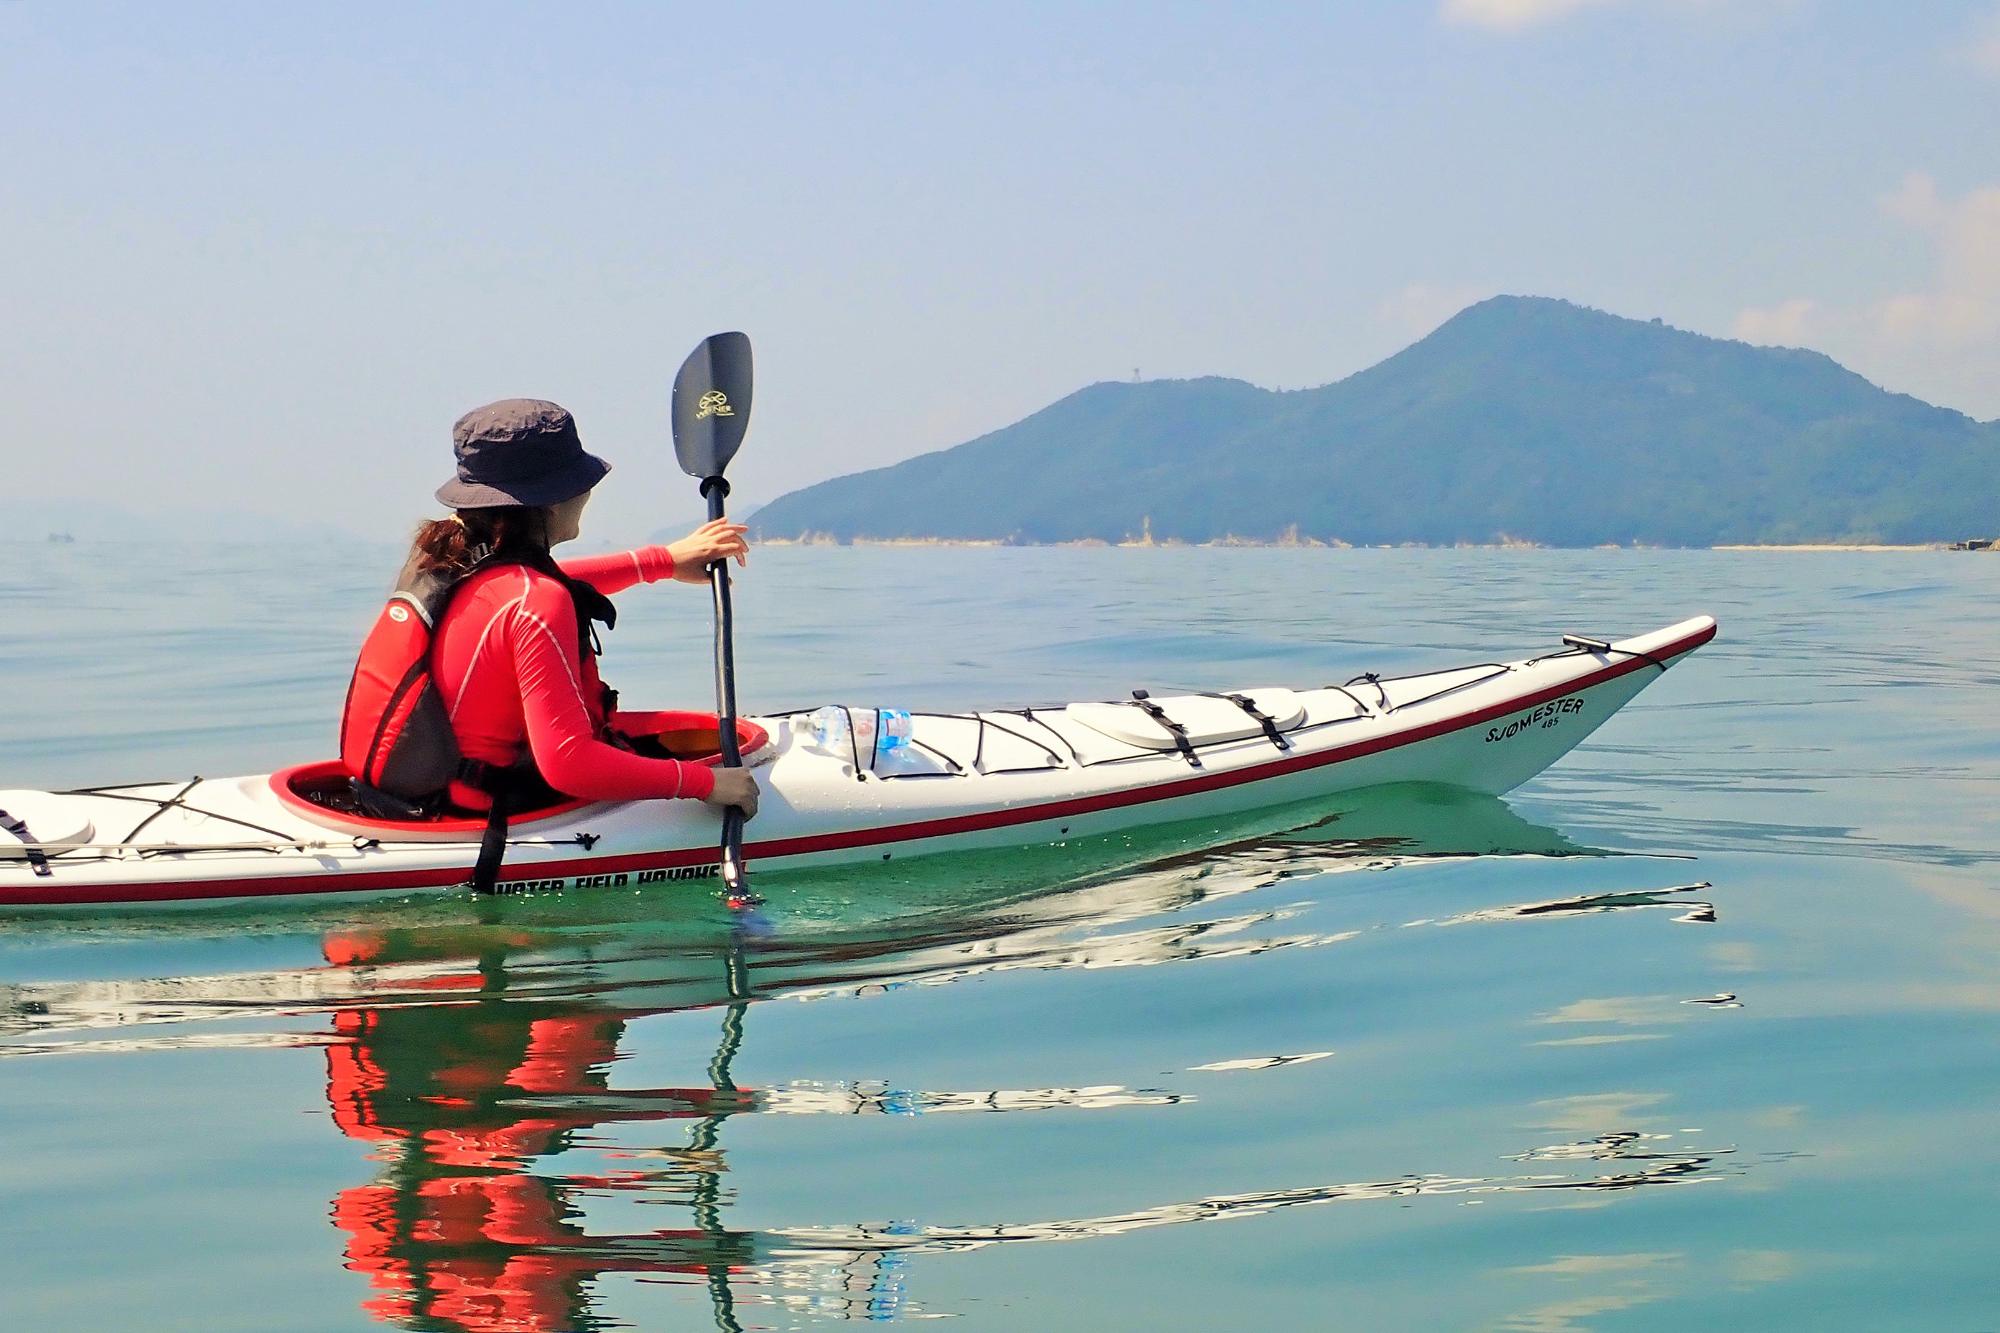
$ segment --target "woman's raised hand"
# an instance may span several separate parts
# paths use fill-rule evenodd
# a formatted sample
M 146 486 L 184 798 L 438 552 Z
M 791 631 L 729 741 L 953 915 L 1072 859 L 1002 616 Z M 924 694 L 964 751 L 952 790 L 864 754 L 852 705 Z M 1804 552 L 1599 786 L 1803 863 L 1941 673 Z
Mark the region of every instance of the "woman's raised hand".
M 701 585 L 708 581 L 708 566 L 715 561 L 733 558 L 741 565 L 747 564 L 748 545 L 745 525 L 722 518 L 706 522 L 685 538 L 668 546 L 674 565 L 674 580 Z

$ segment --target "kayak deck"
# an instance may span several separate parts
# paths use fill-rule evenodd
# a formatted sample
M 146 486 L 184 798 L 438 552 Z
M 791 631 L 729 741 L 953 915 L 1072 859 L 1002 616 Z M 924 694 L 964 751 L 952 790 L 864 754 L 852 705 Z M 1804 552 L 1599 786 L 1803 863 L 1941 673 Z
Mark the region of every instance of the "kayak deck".
M 1670 664 L 1715 636 L 1714 621 L 1701 617 L 1614 644 L 1582 639 L 1538 656 L 1396 677 L 1356 676 L 1340 684 L 955 713 L 914 713 L 910 744 L 889 753 L 816 749 L 788 725 L 789 713 L 745 720 L 771 737 L 760 754 L 761 815 L 746 828 L 745 855 L 762 871 L 1079 839 L 1149 824 L 1231 814 L 1390 783 L 1433 782 L 1499 795 L 1558 760 Z M 375 821 L 317 807 L 292 792 L 299 774 L 327 770 L 311 764 L 275 775 L 102 787 L 64 793 L 0 791 L 0 908 L 140 906 L 396 895 L 462 886 L 477 850 L 478 822 Z M 514 820 L 500 891 L 625 890 L 716 875 L 717 817 L 700 802 L 570 802 Z

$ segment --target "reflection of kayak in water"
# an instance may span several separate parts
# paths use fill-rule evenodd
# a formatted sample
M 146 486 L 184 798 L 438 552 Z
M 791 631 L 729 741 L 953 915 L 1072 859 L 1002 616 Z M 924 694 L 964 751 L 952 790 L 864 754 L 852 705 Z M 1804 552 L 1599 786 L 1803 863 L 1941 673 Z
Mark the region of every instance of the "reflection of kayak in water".
M 1075 1239 L 1333 1201 L 1620 1187 L 1706 1177 L 1703 1159 L 1650 1155 L 1610 1178 L 1596 1144 L 1583 1170 L 1472 1180 L 1426 1175 L 1345 1184 L 1245 1181 L 1259 1193 L 1186 1198 L 1169 1191 L 1109 1218 L 1061 1211 L 840 1227 L 819 1214 L 734 1225 L 732 1181 L 757 1177 L 725 1142 L 738 1118 L 1062 1114 L 1166 1115 L 1194 1094 L 1176 1079 L 1073 1087 L 909 1087 L 867 1076 L 799 1081 L 730 1065 L 754 999 L 809 998 L 915 984 L 940 985 L 1000 970 L 1146 967 L 1337 943 L 1346 936 L 1306 933 L 1261 888 L 1402 861 L 1489 855 L 1597 856 L 1492 799 L 1436 787 L 1400 787 L 1286 810 L 1287 834 L 1257 833 L 1254 815 L 1147 829 L 1101 846 L 915 862 L 882 870 L 799 876 L 769 903 L 786 928 L 733 949 L 724 909 L 663 914 L 642 895 L 467 899 L 139 918 L 84 927 L 101 978 L 0 986 L 0 1051 L 109 1050 L 272 1044 L 321 1046 L 330 1125 L 370 1152 L 369 1178 L 333 1192 L 329 1213 L 346 1265 L 368 1283 L 363 1309 L 387 1323 L 474 1333 L 596 1327 L 601 1278 L 622 1274 L 708 1293 L 718 1328 L 742 1328 L 734 1303 L 803 1298 L 852 1318 L 887 1318 L 899 1309 L 913 1256 L 1007 1243 Z M 272 970 L 119 979 L 118 940 L 177 944 L 174 959 L 211 957 L 205 941 L 225 942 L 233 958 L 251 939 Z M 1479 920 L 1544 920 L 1554 913 L 1682 906 L 1682 890 L 1619 893 L 1491 908 Z M 701 1019 L 634 1040 L 639 1023 L 698 1008 L 719 1020 L 722 1040 L 703 1077 L 666 1036 L 708 1031 Z M 111 1029 L 107 1041 L 73 1040 L 88 1028 Z M 311 940 L 313 965 L 285 964 Z
M 916 717 L 909 744 L 884 752 L 811 743 L 780 716 L 746 720 L 752 739 L 767 735 L 764 797 L 744 850 L 760 869 L 782 871 L 968 851 L 1073 843 L 1158 824 L 1229 817 L 1387 784 L 1429 782 L 1498 795 L 1529 779 L 1565 754 L 1674 661 L 1712 639 L 1716 626 L 1705 616 L 1609 646 L 1566 647 L 1537 657 L 1391 679 L 1360 677 L 1335 687 L 1133 699 L 1129 702 Z M 401 895 L 462 885 L 477 851 L 477 821 L 375 821 L 325 804 L 340 778 L 333 765 L 307 765 L 266 777 L 204 780 L 60 793 L 0 791 L 0 905 L 23 907 L 115 906 Z M 559 889 L 627 895 L 710 879 L 717 872 L 714 813 L 691 803 L 570 803 L 515 820 L 500 889 L 517 894 Z

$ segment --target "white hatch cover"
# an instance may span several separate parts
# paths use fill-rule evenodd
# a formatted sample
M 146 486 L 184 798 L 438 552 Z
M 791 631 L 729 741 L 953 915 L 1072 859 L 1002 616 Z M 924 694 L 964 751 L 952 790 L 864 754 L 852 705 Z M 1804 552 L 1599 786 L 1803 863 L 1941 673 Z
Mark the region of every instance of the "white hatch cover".
M 95 832 L 80 799 L 38 791 L 0 790 L 0 859 L 19 859 L 25 855 L 28 845 L 51 849 L 88 843 Z
M 1198 746 L 1239 740 L 1263 735 L 1262 724 L 1229 698 L 1194 695 L 1157 697 L 1148 700 L 1186 730 L 1188 743 Z M 1173 735 L 1137 703 L 1092 703 L 1071 704 L 1064 710 L 1068 718 L 1123 743 L 1150 750 L 1169 751 L 1177 748 Z M 1306 707 L 1293 689 L 1271 687 L 1232 692 L 1248 697 L 1282 732 L 1299 726 L 1306 718 Z

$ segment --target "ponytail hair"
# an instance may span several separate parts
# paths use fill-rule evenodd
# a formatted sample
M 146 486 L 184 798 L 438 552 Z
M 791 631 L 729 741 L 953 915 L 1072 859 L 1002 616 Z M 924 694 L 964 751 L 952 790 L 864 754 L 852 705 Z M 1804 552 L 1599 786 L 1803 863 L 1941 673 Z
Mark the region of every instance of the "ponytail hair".
M 420 522 L 415 533 L 409 564 L 414 573 L 460 576 L 481 559 L 494 554 L 506 555 L 547 553 L 548 509 L 520 505 L 456 510 L 454 517 Z

